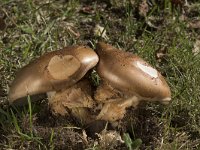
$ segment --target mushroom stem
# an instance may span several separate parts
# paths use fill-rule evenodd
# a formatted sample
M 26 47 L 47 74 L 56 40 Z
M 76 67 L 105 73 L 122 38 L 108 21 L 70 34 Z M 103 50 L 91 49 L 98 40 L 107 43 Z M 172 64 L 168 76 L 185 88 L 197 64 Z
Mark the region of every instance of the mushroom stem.
M 103 106 L 101 111 L 97 117 L 97 119 L 104 120 L 112 122 L 119 120 L 123 118 L 126 112 L 126 108 L 133 106 L 136 107 L 138 105 L 139 101 L 139 99 L 135 96 L 133 96 L 124 100 L 124 98 L 113 99 L 106 102 Z

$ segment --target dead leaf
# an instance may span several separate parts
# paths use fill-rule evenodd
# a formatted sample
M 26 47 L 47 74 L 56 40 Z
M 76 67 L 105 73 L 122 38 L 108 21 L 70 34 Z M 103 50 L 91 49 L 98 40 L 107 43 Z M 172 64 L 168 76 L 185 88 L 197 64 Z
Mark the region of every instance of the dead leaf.
M 99 138 L 99 144 L 101 148 L 111 147 L 119 144 L 120 143 L 124 143 L 124 141 L 122 139 L 120 134 L 116 131 L 112 131 L 112 130 L 109 131 L 105 129 L 99 134 L 97 134 Z
M 78 31 L 74 31 L 76 30 L 71 27 L 69 25 L 67 28 L 69 32 L 73 34 L 76 38 L 79 38 L 80 37 L 80 33 Z
M 145 20 L 147 25 L 152 28 L 156 29 L 160 28 L 156 26 L 152 23 L 153 18 L 152 20 L 153 17 L 146 17 Z
M 199 39 L 197 40 L 196 41 L 194 44 L 193 50 L 192 51 L 194 55 L 196 55 L 200 53 L 200 40 Z
M 139 14 L 144 17 L 146 17 L 149 10 L 149 7 L 146 0 L 143 0 L 141 4 L 140 2 L 139 9 Z
M 198 29 L 200 28 L 200 20 L 195 20 L 191 22 L 188 24 L 188 26 L 189 28 Z
M 156 60 L 160 63 L 166 61 L 168 55 L 167 52 L 167 46 L 164 46 L 160 48 L 156 51 L 155 55 L 156 53 Z
M 90 6 L 86 6 L 82 7 L 83 8 L 79 11 L 86 14 L 94 14 L 95 13 L 94 9 Z
M 82 139 L 86 146 L 87 144 L 88 146 L 88 138 L 85 130 L 82 130 Z
M 105 40 L 109 40 L 108 36 L 107 36 L 105 27 L 103 27 L 98 24 L 97 23 L 93 31 L 95 36 L 98 36 L 104 38 Z

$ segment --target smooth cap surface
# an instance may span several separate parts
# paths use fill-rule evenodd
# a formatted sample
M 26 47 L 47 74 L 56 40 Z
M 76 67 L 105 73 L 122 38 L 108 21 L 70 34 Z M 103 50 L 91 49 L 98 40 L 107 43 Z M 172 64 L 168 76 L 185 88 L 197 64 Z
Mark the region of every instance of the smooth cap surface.
M 97 52 L 99 56 L 100 60 L 97 67 L 97 71 L 101 78 L 109 84 L 115 88 L 129 95 L 135 95 L 145 100 L 151 100 L 170 101 L 171 99 L 171 94 L 170 89 L 168 85 L 163 77 L 157 70 L 152 67 L 145 61 L 141 58 L 131 53 L 120 50 L 115 48 L 108 44 L 102 43 L 104 42 L 99 42 L 97 45 Z
M 91 49 L 87 47 L 83 46 L 70 46 L 72 47 L 67 47 L 61 50 L 53 51 L 45 54 L 39 58 L 22 68 L 17 74 L 14 80 L 11 85 L 9 92 L 9 102 L 11 103 L 16 102 L 20 99 L 29 95 L 36 95 L 41 93 L 45 93 L 49 91 L 56 91 L 71 86 L 81 79 L 87 72 L 87 71 L 95 66 L 99 60 L 97 54 Z

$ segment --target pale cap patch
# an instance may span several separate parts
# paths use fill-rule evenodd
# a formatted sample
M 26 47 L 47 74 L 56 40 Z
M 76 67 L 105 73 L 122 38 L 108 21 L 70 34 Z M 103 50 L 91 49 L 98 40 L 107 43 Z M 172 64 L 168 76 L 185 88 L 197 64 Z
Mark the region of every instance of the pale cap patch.
M 144 72 L 145 73 L 149 75 L 154 78 L 158 78 L 158 74 L 157 70 L 149 66 L 147 66 L 143 64 L 140 63 L 142 62 L 137 61 L 136 63 L 138 68 Z
M 74 74 L 80 67 L 81 64 L 80 63 L 76 58 L 71 55 L 67 55 L 63 56 L 55 55 L 56 56 L 52 57 L 49 63 L 47 68 L 49 72 L 54 79 L 60 79 L 58 80 L 66 79 L 70 76 Z

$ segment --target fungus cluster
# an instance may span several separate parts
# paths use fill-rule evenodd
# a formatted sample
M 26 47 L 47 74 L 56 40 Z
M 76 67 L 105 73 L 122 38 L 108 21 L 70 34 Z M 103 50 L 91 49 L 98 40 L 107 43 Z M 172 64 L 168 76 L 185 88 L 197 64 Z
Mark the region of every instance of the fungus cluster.
M 11 85 L 9 92 L 9 102 L 12 104 L 23 104 L 27 102 L 27 96 L 29 95 L 32 101 L 38 100 L 42 96 L 47 95 L 50 107 L 55 114 L 67 115 L 71 114 L 85 124 L 87 124 L 95 120 L 103 120 L 113 122 L 122 119 L 128 107 L 135 107 L 142 101 L 158 101 L 164 104 L 168 104 L 171 99 L 171 94 L 170 89 L 164 78 L 160 73 L 141 58 L 131 53 L 120 50 L 102 42 L 98 42 L 96 50 L 97 53 L 88 47 L 82 46 L 73 46 L 64 48 L 64 49 L 47 53 L 24 67 L 19 71 Z M 96 66 L 96 70 L 101 79 L 101 83 L 96 90 L 93 90 L 90 83 L 87 78 L 87 72 Z M 94 110 L 100 107 L 100 111 L 96 116 L 96 113 L 92 113 L 91 109 Z

